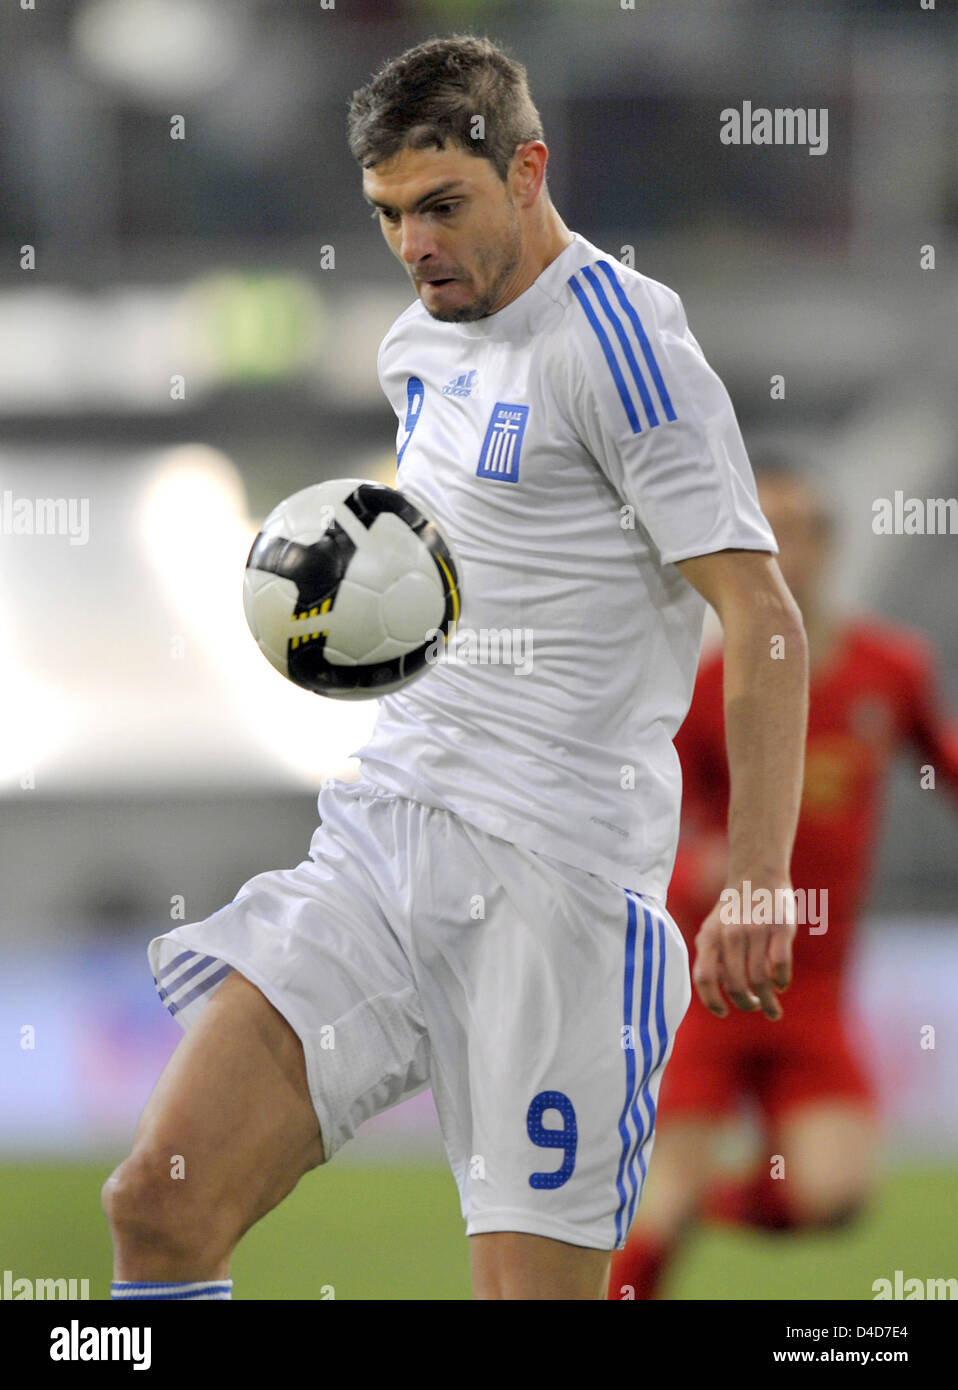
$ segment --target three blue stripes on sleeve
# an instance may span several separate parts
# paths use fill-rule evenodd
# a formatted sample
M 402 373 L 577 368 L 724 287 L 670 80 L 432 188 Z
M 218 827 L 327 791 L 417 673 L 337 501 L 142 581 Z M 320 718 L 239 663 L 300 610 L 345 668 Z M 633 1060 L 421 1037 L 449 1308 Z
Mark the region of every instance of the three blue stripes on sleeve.
M 580 305 L 601 347 L 633 434 L 642 431 L 638 405 L 640 404 L 649 428 L 660 424 L 659 407 L 667 421 L 674 421 L 677 416 L 656 357 L 640 317 L 626 295 L 609 262 L 600 260 L 595 264 L 607 283 L 611 296 L 594 266 L 588 266 L 571 276 L 567 282 Z M 599 310 L 613 333 L 626 364 L 628 375 L 623 370 Z M 646 372 L 658 398 L 657 407 L 646 377 Z M 636 347 L 644 362 L 644 370 L 637 357 Z M 638 404 L 634 398 L 633 389 L 638 392 Z

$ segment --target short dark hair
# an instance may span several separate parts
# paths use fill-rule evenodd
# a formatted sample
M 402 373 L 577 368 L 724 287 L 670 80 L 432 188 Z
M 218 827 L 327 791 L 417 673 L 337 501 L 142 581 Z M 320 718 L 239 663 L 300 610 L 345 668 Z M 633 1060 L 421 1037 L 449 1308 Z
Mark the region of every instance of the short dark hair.
M 525 67 L 488 38 L 458 33 L 445 38 L 432 38 L 385 63 L 366 86 L 354 92 L 349 103 L 348 140 L 352 155 L 363 168 L 373 167 L 402 149 L 445 148 L 448 142 L 492 163 L 504 183 L 517 145 L 544 138 L 541 119 L 530 95 Z M 476 138 L 475 116 L 481 116 L 482 138 Z

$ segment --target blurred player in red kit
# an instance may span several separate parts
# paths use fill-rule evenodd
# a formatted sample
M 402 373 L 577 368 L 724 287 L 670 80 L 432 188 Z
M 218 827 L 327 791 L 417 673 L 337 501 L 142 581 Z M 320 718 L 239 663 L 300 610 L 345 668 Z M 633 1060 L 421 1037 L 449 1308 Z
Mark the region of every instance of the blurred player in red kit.
M 935 653 L 919 633 L 865 614 L 847 617 L 832 610 L 826 585 L 833 522 L 812 484 L 782 462 L 757 472 L 761 505 L 780 546 L 779 566 L 803 614 L 810 650 L 810 698 L 804 788 L 791 866 L 798 910 L 793 982 L 783 999 L 784 1017 L 774 1024 L 741 1011 L 719 1020 L 695 998 L 678 1033 L 660 1097 L 655 1148 L 646 1192 L 626 1246 L 613 1257 L 608 1297 L 646 1299 L 659 1296 L 669 1261 L 698 1215 L 770 1231 L 836 1227 L 855 1217 L 871 1195 L 879 1131 L 874 1097 L 856 1052 L 853 1027 L 842 1003 L 849 949 L 870 881 L 887 773 L 899 753 L 934 769 L 935 785 L 958 793 L 958 724 L 945 716 L 938 697 Z M 689 713 L 675 740 L 683 771 L 682 833 L 667 902 L 691 949 L 698 926 L 719 899 L 725 883 L 725 822 L 730 788 L 723 736 L 723 662 L 720 650 L 702 660 Z M 716 1148 L 726 1122 L 744 1100 L 756 1107 L 764 1130 L 764 1152 L 753 1175 L 737 1180 L 714 1181 Z

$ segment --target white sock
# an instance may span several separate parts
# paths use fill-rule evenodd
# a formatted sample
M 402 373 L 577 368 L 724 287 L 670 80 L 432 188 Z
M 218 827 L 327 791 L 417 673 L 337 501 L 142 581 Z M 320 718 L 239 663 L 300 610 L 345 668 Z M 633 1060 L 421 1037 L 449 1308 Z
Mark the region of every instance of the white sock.
M 194 1282 L 185 1281 L 139 1282 L 114 1281 L 111 1286 L 111 1300 L 232 1300 L 232 1279 L 221 1280 Z

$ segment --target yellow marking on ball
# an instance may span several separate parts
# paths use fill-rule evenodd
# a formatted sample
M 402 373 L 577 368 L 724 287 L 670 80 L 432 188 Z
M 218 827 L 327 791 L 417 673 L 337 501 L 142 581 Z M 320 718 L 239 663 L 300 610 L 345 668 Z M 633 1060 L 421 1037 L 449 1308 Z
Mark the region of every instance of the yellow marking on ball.
M 435 558 L 446 577 L 453 605 L 453 620 L 455 623 L 458 619 L 460 606 L 458 592 L 455 583 L 447 566 L 439 554 L 435 554 Z
M 307 621 L 330 611 L 332 607 L 332 598 L 326 598 L 321 605 L 292 615 L 292 621 Z M 301 645 L 321 635 L 328 636 L 329 628 L 316 630 L 316 632 L 295 636 L 290 639 L 291 649 L 295 650 Z

